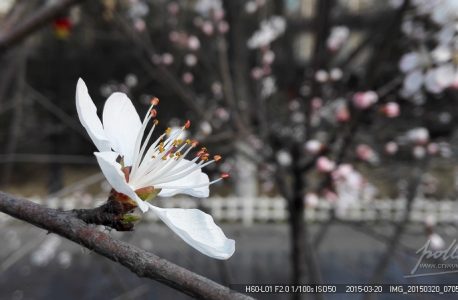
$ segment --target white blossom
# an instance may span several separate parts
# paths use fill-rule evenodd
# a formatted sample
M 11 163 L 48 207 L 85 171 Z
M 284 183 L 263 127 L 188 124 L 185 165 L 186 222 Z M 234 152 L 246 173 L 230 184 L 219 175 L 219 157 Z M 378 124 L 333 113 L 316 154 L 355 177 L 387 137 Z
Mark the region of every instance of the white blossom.
M 156 97 L 153 101 L 142 123 L 130 99 L 124 93 L 113 93 L 106 101 L 103 112 L 103 125 L 97 115 L 96 108 L 89 94 L 85 83 L 80 79 L 77 84 L 76 95 L 76 103 L 79 119 L 100 152 L 94 152 L 101 169 L 107 180 L 116 192 L 123 194 L 135 202 L 143 212 L 150 210 L 158 216 L 163 222 L 187 243 L 204 254 L 217 259 L 227 259 L 235 252 L 235 241 L 226 238 L 222 231 L 214 222 L 211 216 L 197 209 L 165 209 L 157 207 L 141 199 L 137 193 L 141 190 L 149 188 L 157 192 L 160 197 L 168 197 L 178 194 L 187 194 L 197 197 L 209 197 L 209 186 L 222 178 L 210 182 L 208 176 L 200 169 L 220 159 L 219 155 L 210 160 L 207 151 L 202 148 L 192 160 L 185 159 L 188 153 L 197 146 L 195 142 L 178 140 L 179 135 L 189 127 L 189 121 L 179 130 L 173 133 L 168 130 L 162 134 L 150 145 L 149 142 L 158 122 L 154 120 L 151 129 L 147 132 L 147 126 L 157 113 L 153 107 L 159 103 Z
M 284 18 L 280 16 L 273 16 L 261 22 L 260 29 L 255 32 L 250 38 L 247 43 L 248 47 L 252 49 L 259 48 L 269 45 L 281 35 L 283 34 L 286 28 L 286 22 Z

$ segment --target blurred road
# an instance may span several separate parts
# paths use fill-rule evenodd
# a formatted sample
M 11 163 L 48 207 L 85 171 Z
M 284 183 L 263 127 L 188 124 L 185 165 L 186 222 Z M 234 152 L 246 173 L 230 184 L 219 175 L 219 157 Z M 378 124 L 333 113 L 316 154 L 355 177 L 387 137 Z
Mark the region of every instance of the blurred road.
M 158 283 L 148 280 L 139 278 L 126 269 L 113 263 L 70 242 L 23 223 L 14 221 L 3 224 L 0 230 L 0 299 L 28 300 L 61 299 L 73 300 L 96 299 L 188 299 L 188 297 Z M 234 224 L 226 224 L 222 226 L 226 235 L 235 239 L 237 248 L 235 255 L 225 263 L 208 258 L 189 247 L 166 227 L 155 223 L 142 223 L 134 233 L 124 233 L 112 232 L 113 235 L 157 254 L 173 262 L 224 284 L 237 283 L 289 283 L 288 231 L 285 224 L 257 224 L 247 228 Z M 320 246 L 320 257 L 324 282 L 331 283 L 364 283 L 370 276 L 378 255 L 383 251 L 384 247 L 382 243 L 346 225 L 330 226 L 328 234 Z M 456 275 L 445 275 L 406 280 L 402 277 L 409 272 L 416 260 L 414 256 L 398 253 L 393 259 L 386 275 L 386 283 L 456 283 Z M 424 235 L 414 233 L 420 230 L 412 227 L 410 236 L 403 239 L 403 244 L 412 249 L 418 249 L 427 240 Z M 287 299 L 288 295 L 253 295 L 262 299 Z M 355 299 L 354 295 L 327 295 L 326 299 Z M 388 229 L 378 225 L 375 229 L 382 234 L 388 234 Z M 394 295 L 384 295 L 379 299 L 402 299 Z M 449 298 L 443 296 L 439 299 L 454 299 L 450 294 Z M 454 233 L 449 229 L 445 228 L 445 232 Z M 433 295 L 424 299 L 435 299 Z M 314 232 L 319 225 L 313 225 Z M 446 242 L 453 237 L 446 237 Z

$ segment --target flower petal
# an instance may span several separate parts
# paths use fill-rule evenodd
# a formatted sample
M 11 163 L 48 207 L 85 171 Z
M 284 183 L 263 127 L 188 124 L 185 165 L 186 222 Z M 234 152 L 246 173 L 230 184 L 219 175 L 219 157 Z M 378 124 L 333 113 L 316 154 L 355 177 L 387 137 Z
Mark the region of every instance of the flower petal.
M 110 184 L 117 192 L 122 193 L 134 200 L 142 211 L 146 212 L 149 208 L 146 202 L 142 201 L 135 192 L 128 184 L 125 180 L 124 175 L 121 170 L 121 166 L 116 160 L 119 155 L 120 154 L 110 151 L 106 152 L 94 152 L 100 167 L 103 173 L 107 180 Z
M 76 94 L 76 106 L 79 119 L 82 124 L 90 137 L 99 151 L 110 151 L 111 149 L 110 143 L 106 135 L 101 122 L 97 114 L 97 109 L 90 96 L 86 85 L 82 79 L 80 78 L 77 83 Z
M 177 194 L 186 194 L 190 195 L 194 197 L 205 198 L 209 196 L 209 179 L 208 175 L 204 173 L 199 169 L 179 179 L 165 183 L 159 184 L 160 188 L 162 189 L 158 196 L 163 197 L 169 197 L 173 196 Z M 167 188 L 168 185 L 172 188 Z M 199 187 L 193 187 L 197 185 Z M 181 188 L 174 188 L 179 187 Z
M 414 94 L 420 90 L 424 81 L 424 76 L 421 70 L 414 70 L 416 71 L 409 72 L 407 76 L 405 77 L 403 86 L 404 90 L 408 92 L 410 95 Z
M 235 250 L 235 241 L 226 237 L 220 227 L 215 224 L 213 218 L 209 215 L 197 209 L 185 209 L 175 208 L 167 209 L 159 208 L 149 204 L 151 210 L 155 212 L 162 221 L 188 244 L 202 253 L 213 258 L 220 259 L 227 259 L 232 256 Z
M 104 107 L 103 116 L 103 124 L 105 132 L 111 143 L 112 148 L 117 152 L 123 155 L 126 166 L 132 166 L 136 141 L 138 134 L 142 127 L 142 124 L 138 115 L 130 99 L 123 93 L 113 93 L 107 100 Z

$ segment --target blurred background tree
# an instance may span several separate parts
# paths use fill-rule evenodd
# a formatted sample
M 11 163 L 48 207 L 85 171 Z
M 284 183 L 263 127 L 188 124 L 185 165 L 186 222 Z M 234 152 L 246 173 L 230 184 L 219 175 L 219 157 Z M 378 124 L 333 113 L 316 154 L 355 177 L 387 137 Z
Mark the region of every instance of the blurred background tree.
M 180 126 L 180 120 L 189 119 L 193 122 L 192 136 L 226 158 L 223 163 L 208 170 L 211 174 L 227 171 L 233 175 L 231 181 L 214 189 L 214 193 L 244 197 L 244 210 L 252 210 L 257 196 L 281 196 L 286 200 L 289 214 L 293 283 L 321 281 L 315 252 L 329 225 L 324 223 L 315 235 L 311 234 L 304 220 L 304 212 L 318 201 L 329 201 L 334 205 L 332 222 L 338 220 L 352 202 L 365 199 L 406 198 L 406 211 L 418 194 L 436 199 L 456 196 L 455 172 L 457 74 L 456 16 L 449 12 L 453 7 L 452 1 L 438 1 L 432 4 L 427 1 L 315 0 L 208 0 L 182 1 L 105 0 L 85 2 L 62 11 L 42 30 L 35 32 L 19 44 L 1 52 L 0 93 L 1 186 L 5 190 L 27 195 L 55 193 L 76 180 L 99 172 L 91 153 L 93 149 L 77 119 L 74 104 L 74 88 L 78 77 L 84 78 L 91 90 L 97 90 L 94 99 L 100 109 L 105 98 L 115 91 L 127 92 L 140 112 L 154 95 L 162 100 L 159 114 L 162 128 Z M 54 1 L 3 1 L 1 35 L 6 33 L 40 8 L 53 5 Z M 389 244 L 396 244 L 399 238 L 395 233 Z

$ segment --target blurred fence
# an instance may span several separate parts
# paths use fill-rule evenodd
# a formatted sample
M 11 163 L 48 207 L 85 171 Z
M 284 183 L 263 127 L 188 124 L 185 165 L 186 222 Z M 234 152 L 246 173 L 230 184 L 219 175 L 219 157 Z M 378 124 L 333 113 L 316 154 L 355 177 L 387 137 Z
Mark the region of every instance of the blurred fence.
M 285 200 L 279 197 L 240 198 L 236 197 L 213 197 L 205 199 L 185 198 L 168 198 L 160 199 L 156 202 L 158 206 L 170 208 L 198 208 L 209 212 L 216 221 L 231 222 L 241 222 L 246 225 L 254 223 L 277 222 L 284 222 L 289 218 Z M 406 204 L 406 199 L 394 199 L 354 201 L 348 202 L 340 201 L 332 202 L 322 199 L 312 206 L 307 205 L 305 219 L 312 222 L 323 222 L 329 220 L 333 215 L 340 220 L 353 222 L 362 221 L 376 221 L 394 222 L 399 221 L 403 216 Z M 454 223 L 458 221 L 458 202 L 450 199 L 436 200 L 417 198 L 414 202 L 410 216 L 411 222 L 424 222 L 428 220 L 440 223 Z M 107 198 L 99 197 L 92 197 L 88 195 L 81 195 L 47 199 L 33 198 L 32 200 L 46 205 L 50 207 L 66 209 L 89 207 L 94 207 L 104 202 Z M 145 219 L 151 221 L 158 221 L 157 217 L 153 213 L 145 215 Z

